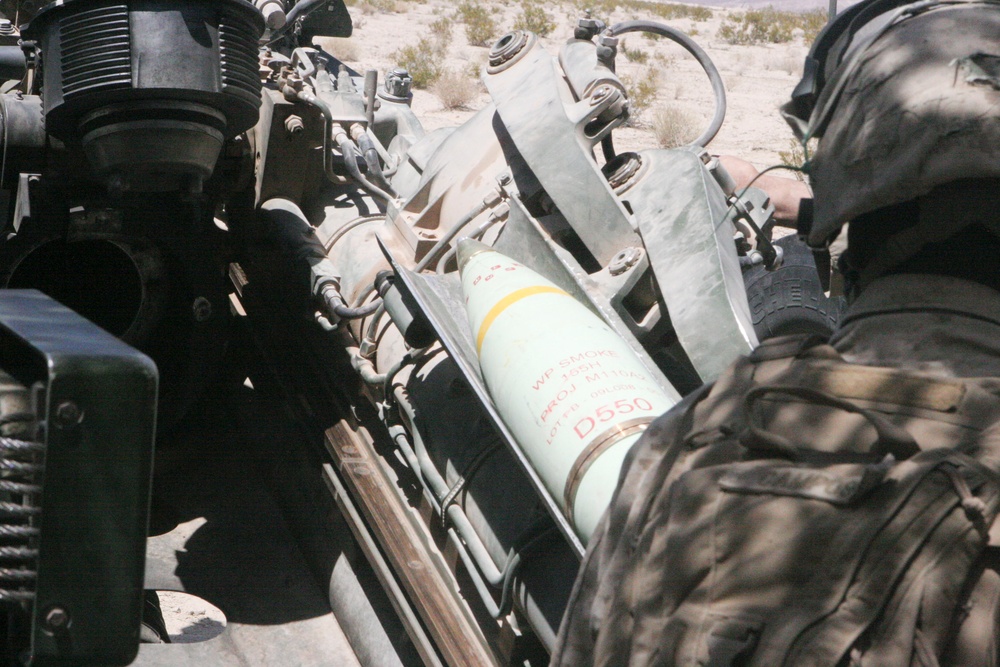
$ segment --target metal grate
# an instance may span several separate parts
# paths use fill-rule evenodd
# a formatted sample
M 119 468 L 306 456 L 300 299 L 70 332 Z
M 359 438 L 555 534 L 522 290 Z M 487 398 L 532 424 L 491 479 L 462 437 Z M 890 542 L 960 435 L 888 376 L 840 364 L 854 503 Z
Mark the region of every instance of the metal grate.
M 61 54 L 63 96 L 68 99 L 81 93 L 128 88 L 132 85 L 129 18 L 127 3 L 115 2 L 101 5 L 87 10 L 69 14 L 60 20 Z
M 37 482 L 43 468 L 42 463 L 45 447 L 43 443 L 0 437 L 0 602 L 31 602 L 34 598 L 34 586 L 37 576 L 37 542 L 39 531 L 34 519 L 40 512 L 39 504 L 41 487 Z
M 255 98 L 260 98 L 261 84 L 258 72 L 258 35 L 253 26 L 245 16 L 229 12 L 223 12 L 220 18 L 219 31 L 219 43 L 223 88 L 224 92 L 232 92 L 241 91 L 249 94 Z M 233 91 L 226 90 L 230 88 L 237 89 Z

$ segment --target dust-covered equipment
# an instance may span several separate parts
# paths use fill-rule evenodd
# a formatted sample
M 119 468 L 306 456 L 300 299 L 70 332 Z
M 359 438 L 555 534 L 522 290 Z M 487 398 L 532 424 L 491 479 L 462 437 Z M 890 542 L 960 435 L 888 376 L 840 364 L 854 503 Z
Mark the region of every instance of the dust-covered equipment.
M 280 385 L 300 418 L 326 428 L 322 444 L 331 460 L 323 475 L 401 620 L 407 641 L 392 632 L 371 633 L 362 614 L 330 597 L 350 639 L 364 654 L 392 655 L 383 664 L 406 664 L 413 651 L 427 664 L 546 664 L 585 544 L 611 495 L 623 456 L 652 419 L 758 344 L 758 335 L 830 330 L 838 307 L 823 295 L 811 256 L 794 238 L 771 243 L 771 207 L 763 191 L 737 189 L 723 167 L 703 149 L 723 123 L 726 96 L 719 74 L 703 50 L 682 33 L 654 22 L 636 21 L 609 27 L 585 17 L 571 40 L 551 55 L 530 31 L 512 31 L 494 43 L 482 78 L 491 100 L 462 126 L 426 132 L 412 110 L 409 73 L 394 67 L 378 86 L 376 72 L 354 72 L 321 49 L 299 46 L 285 54 L 271 53 L 256 144 L 264 147 L 256 192 L 258 209 L 232 271 L 247 324 L 276 372 L 257 372 L 253 386 Z M 696 146 L 617 153 L 612 135 L 629 117 L 630 101 L 613 65 L 619 36 L 645 30 L 676 41 L 702 63 L 717 105 Z M 292 164 L 309 165 L 307 178 L 289 178 Z
M 623 456 L 651 420 L 771 333 L 830 329 L 838 307 L 824 296 L 810 256 L 771 238 L 772 207 L 762 190 L 737 190 L 723 167 L 704 148 L 724 122 L 726 94 L 718 71 L 700 47 L 676 29 L 646 20 L 609 26 L 585 16 L 570 41 L 553 54 L 528 30 L 498 35 L 482 77 L 490 102 L 461 126 L 427 132 L 411 107 L 413 77 L 402 67 L 359 71 L 327 52 L 325 38 L 351 35 L 351 17 L 340 0 L 65 0 L 40 8 L 8 2 L 31 19 L 20 38 L 25 74 L 1 95 L 5 159 L 0 194 L 7 211 L 0 243 L 0 285 L 41 290 L 152 358 L 160 374 L 156 445 L 164 483 L 190 482 L 167 522 L 206 520 L 193 537 L 178 526 L 150 539 L 146 588 L 167 587 L 203 596 L 231 618 L 220 640 L 139 652 L 139 665 L 175 656 L 174 664 L 221 664 L 267 655 L 273 664 L 322 662 L 312 621 L 333 611 L 352 649 L 366 665 L 546 665 L 585 545 L 610 496 Z M 616 151 L 613 134 L 629 119 L 631 101 L 614 65 L 620 36 L 645 30 L 677 42 L 703 65 L 716 105 L 696 144 L 672 150 Z M 546 399 L 522 406 L 510 380 Z M 545 447 L 555 423 L 576 439 Z M 221 456 L 232 467 L 207 482 L 205 470 Z M 223 482 L 249 484 L 244 492 L 210 495 Z M 494 362 L 520 365 L 501 380 Z M 530 332 L 544 346 L 520 346 Z M 262 600 L 267 580 L 281 591 Z M 191 508 L 191 496 L 217 503 Z M 289 610 L 301 598 L 321 602 Z

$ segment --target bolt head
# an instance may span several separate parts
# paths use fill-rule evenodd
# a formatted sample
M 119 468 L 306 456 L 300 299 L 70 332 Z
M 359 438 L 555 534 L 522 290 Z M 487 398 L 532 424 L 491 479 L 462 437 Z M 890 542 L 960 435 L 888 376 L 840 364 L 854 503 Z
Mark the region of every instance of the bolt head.
M 203 322 L 209 319 L 212 315 L 213 310 L 211 302 L 206 297 L 197 297 L 192 304 L 192 310 L 195 321 L 199 322 Z
M 285 122 L 285 129 L 290 134 L 298 134 L 304 131 L 304 124 L 302 118 L 296 115 L 290 115 Z
M 636 247 L 627 247 L 616 254 L 612 259 L 608 267 L 611 275 L 620 275 L 630 269 L 640 260 L 643 255 L 643 250 Z
M 71 401 L 63 401 L 56 408 L 55 414 L 56 426 L 64 428 L 69 428 L 77 425 L 82 421 L 83 413 L 77 404 Z
M 69 624 L 70 618 L 68 611 L 60 607 L 54 607 L 46 613 L 44 621 L 45 625 L 49 630 L 56 631 L 66 628 Z

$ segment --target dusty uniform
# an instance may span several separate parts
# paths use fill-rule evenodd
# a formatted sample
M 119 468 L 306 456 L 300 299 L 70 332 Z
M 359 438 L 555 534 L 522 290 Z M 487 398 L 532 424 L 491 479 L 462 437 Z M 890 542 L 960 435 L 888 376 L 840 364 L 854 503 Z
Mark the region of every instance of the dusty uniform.
M 713 661 L 678 659 L 671 647 L 684 643 L 671 633 L 678 623 L 661 620 L 677 612 L 667 600 L 682 599 L 690 593 L 678 590 L 679 581 L 699 581 L 726 574 L 714 564 L 701 569 L 663 554 L 669 548 L 656 536 L 664 531 L 669 495 L 663 491 L 674 477 L 670 441 L 693 427 L 690 423 L 678 424 L 681 419 L 694 420 L 694 429 L 700 428 L 697 413 L 707 393 L 701 389 L 652 425 L 630 454 L 610 508 L 592 538 L 565 617 L 552 665 L 707 664 Z M 843 361 L 875 368 L 870 373 L 896 369 L 939 378 L 1000 378 L 1000 293 L 974 283 L 938 276 L 889 276 L 875 281 L 846 312 L 840 329 L 831 342 Z M 990 604 L 988 609 L 974 618 L 980 638 L 995 657 L 996 613 Z M 1000 380 L 986 379 L 980 422 L 993 423 L 997 418 Z M 803 419 L 801 412 L 791 423 L 791 431 L 800 430 L 806 438 L 822 438 L 822 420 Z M 982 657 L 954 656 L 947 664 L 997 664 Z M 945 442 L 963 440 L 964 435 L 952 435 L 947 424 L 939 432 Z M 738 540 L 762 539 L 748 525 Z M 730 657 L 739 654 L 738 632 L 735 641 L 723 635 L 719 642 L 734 641 Z M 697 561 L 705 554 L 685 552 L 685 561 Z M 935 432 L 932 422 L 924 422 L 923 432 Z M 938 648 L 950 639 L 936 638 Z M 688 469 L 713 463 L 703 460 Z M 815 557 L 820 558 L 825 547 L 820 546 Z M 742 576 L 738 569 L 729 575 L 738 578 Z M 761 552 L 771 557 L 766 543 Z M 965 574 L 954 579 L 959 587 Z

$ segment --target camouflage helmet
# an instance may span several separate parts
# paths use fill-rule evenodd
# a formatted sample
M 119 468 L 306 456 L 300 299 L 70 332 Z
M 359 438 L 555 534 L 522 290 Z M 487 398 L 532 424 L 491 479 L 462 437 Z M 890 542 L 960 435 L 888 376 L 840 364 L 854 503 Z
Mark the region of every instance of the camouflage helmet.
M 897 0 L 864 1 L 844 12 L 821 33 L 808 56 L 804 75 L 783 112 L 802 142 L 821 138 L 808 167 L 814 197 L 811 226 L 800 230 L 812 247 L 824 247 L 838 235 L 841 226 L 862 214 L 918 198 L 940 185 L 963 179 L 1000 177 L 1000 3 L 981 0 L 929 1 L 905 4 Z M 938 226 L 927 234 L 912 229 L 908 249 L 896 249 L 899 255 L 912 255 L 928 242 L 944 239 L 960 230 L 957 221 L 952 230 Z

